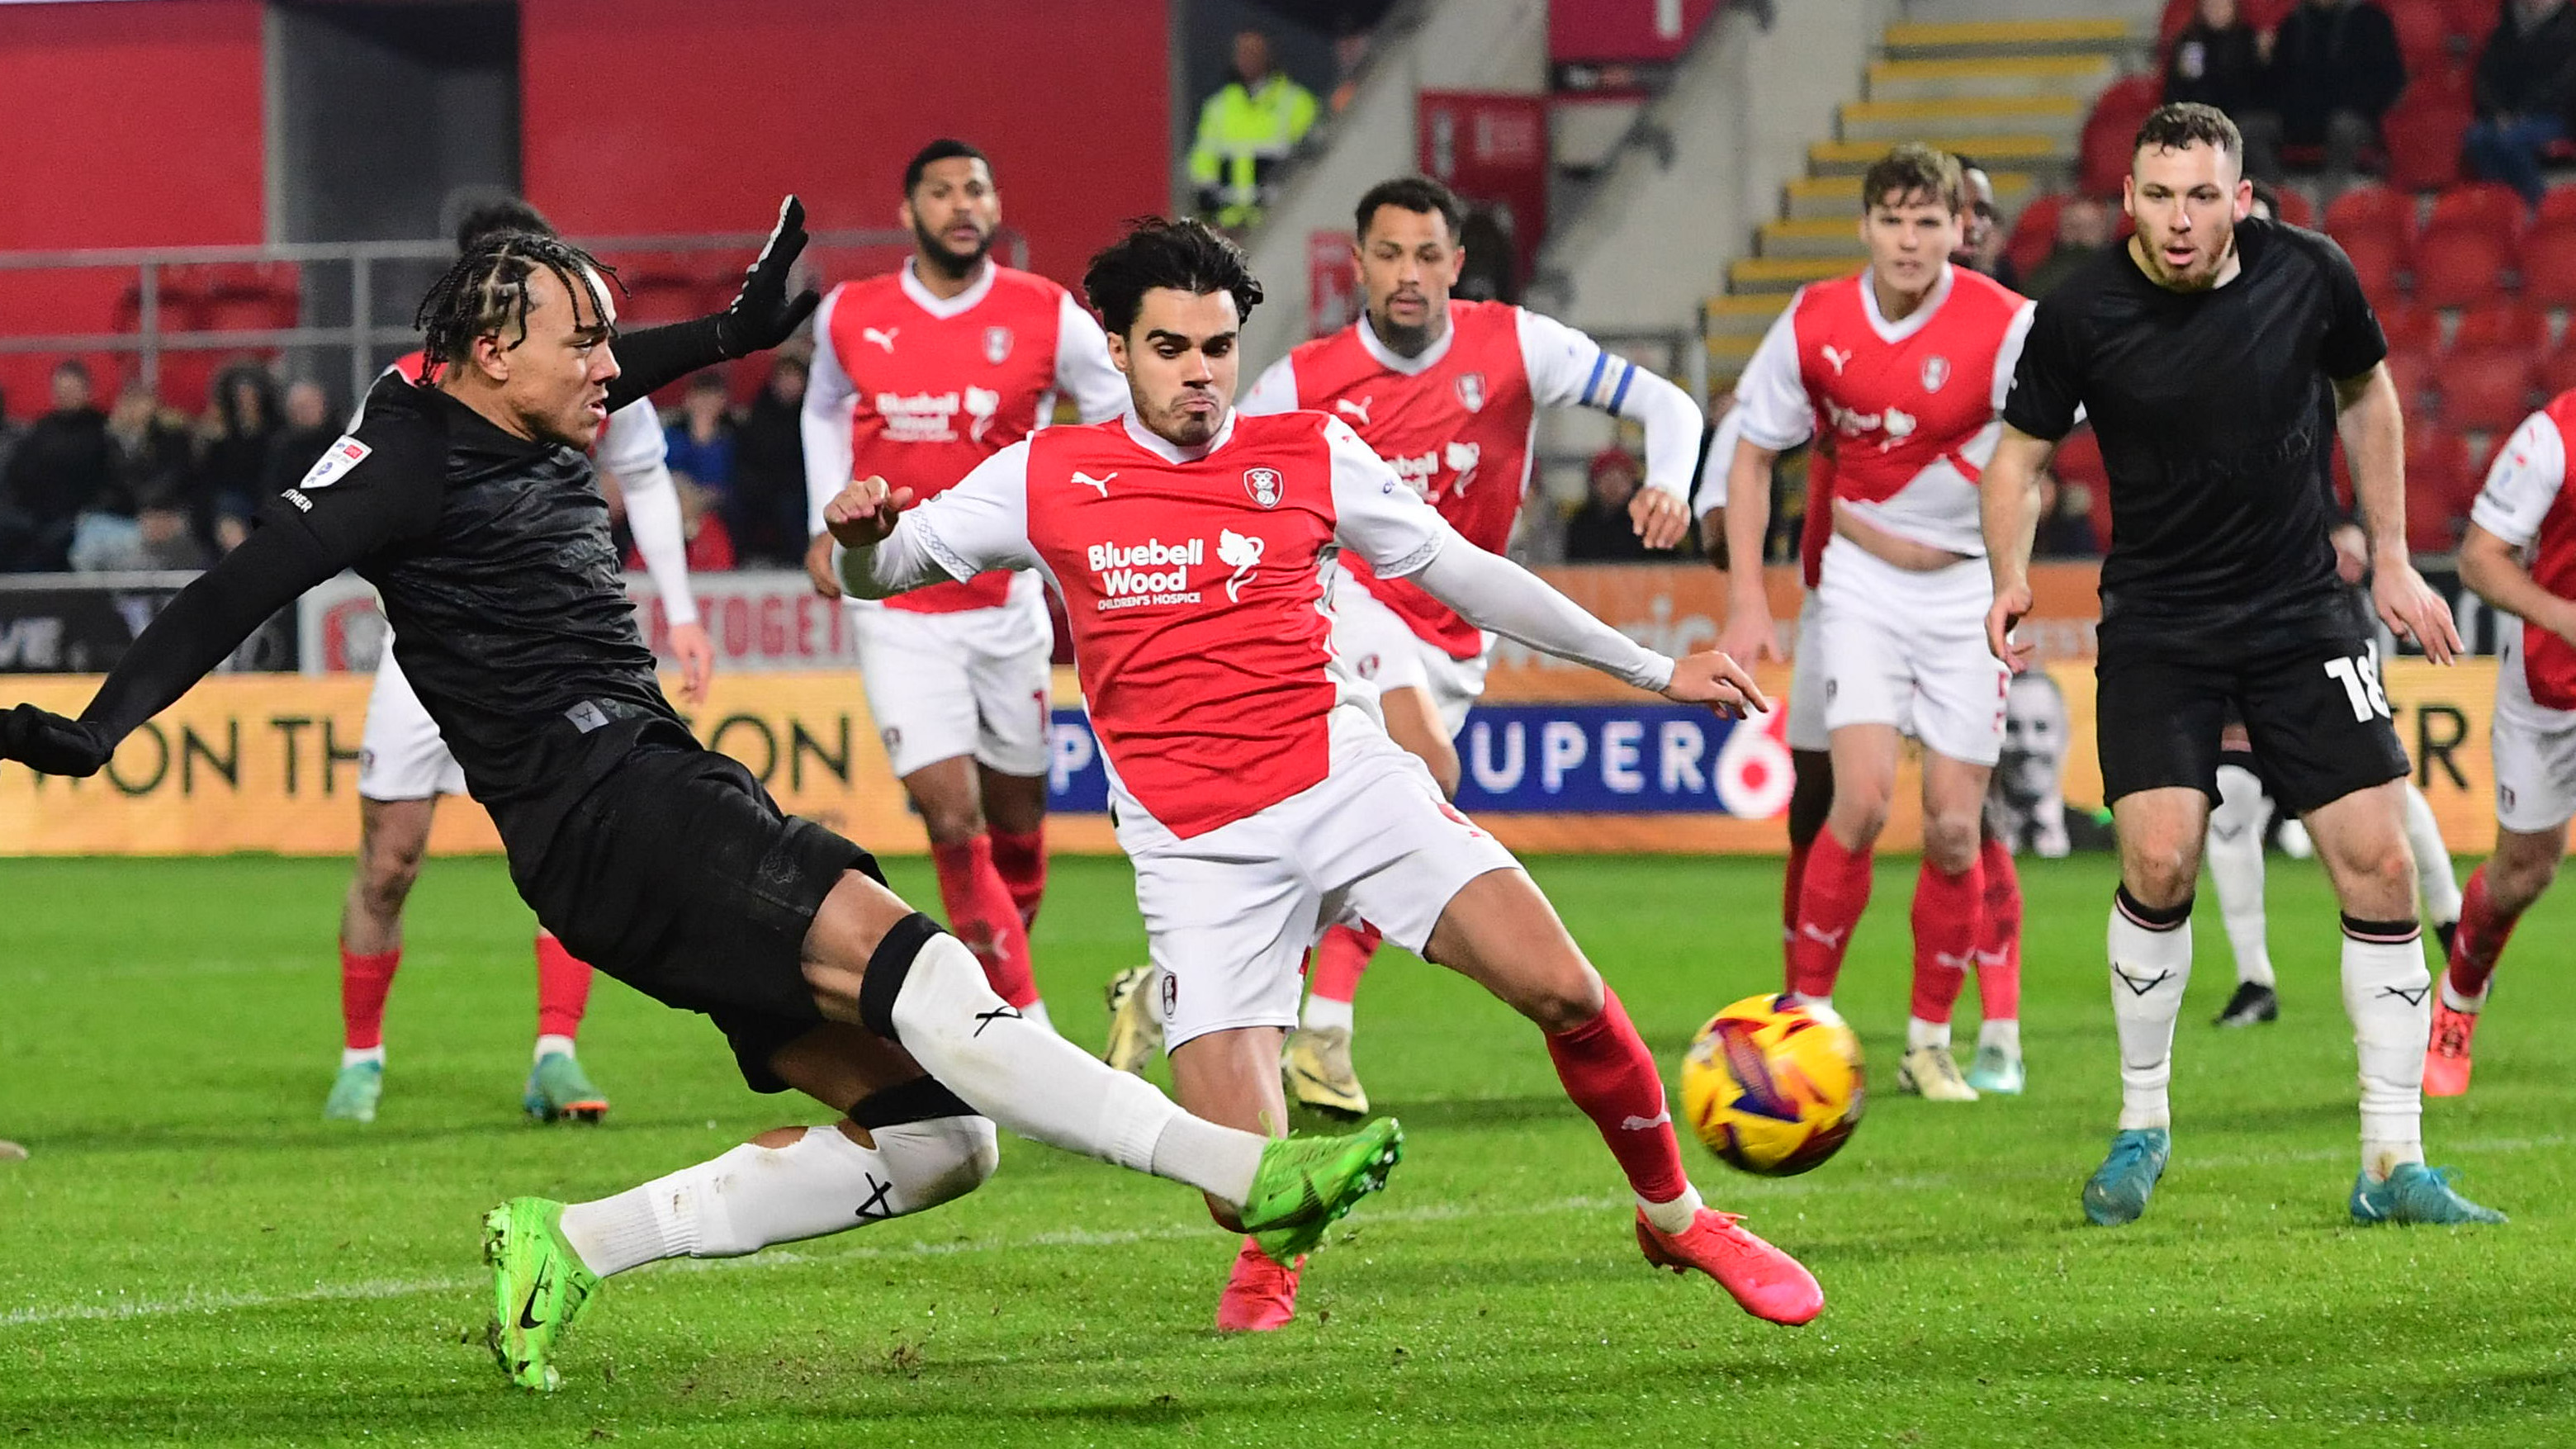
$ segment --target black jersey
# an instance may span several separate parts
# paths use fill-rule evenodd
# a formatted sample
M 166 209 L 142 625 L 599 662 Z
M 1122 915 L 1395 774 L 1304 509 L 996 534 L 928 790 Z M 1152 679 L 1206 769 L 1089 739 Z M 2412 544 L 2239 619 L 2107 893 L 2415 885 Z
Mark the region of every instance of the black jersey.
M 2090 415 L 2108 474 L 2113 533 L 2100 580 L 2104 616 L 2186 630 L 2344 618 L 2347 610 L 2328 538 L 2334 403 L 2331 381 L 2364 375 L 2386 355 L 2386 342 L 2350 262 L 2330 238 L 2298 228 L 2249 218 L 2235 227 L 2241 274 L 2207 293 L 2174 293 L 2152 283 L 2122 244 L 2083 268 L 2041 300 L 2002 417 L 2020 432 L 2054 442 L 2072 428 L 2079 405 Z

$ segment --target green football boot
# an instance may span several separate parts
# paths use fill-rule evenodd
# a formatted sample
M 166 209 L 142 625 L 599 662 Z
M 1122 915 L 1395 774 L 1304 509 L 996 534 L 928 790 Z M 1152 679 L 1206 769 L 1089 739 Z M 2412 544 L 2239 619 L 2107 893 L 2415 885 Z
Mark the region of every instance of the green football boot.
M 375 1061 L 361 1061 L 344 1065 L 336 1076 L 325 1103 L 323 1113 L 324 1119 L 370 1123 L 375 1120 L 382 1091 L 383 1064 Z
M 2406 1162 L 2395 1167 L 2386 1179 L 2374 1183 L 2364 1174 L 2358 1175 L 2348 1204 L 2356 1224 L 2489 1225 L 2506 1223 L 2506 1215 L 2468 1200 L 2450 1186 L 2451 1171 Z
M 563 1203 L 535 1197 L 520 1197 L 493 1209 L 484 1216 L 484 1258 L 495 1269 L 493 1318 L 487 1329 L 487 1344 L 512 1383 L 534 1391 L 552 1392 L 562 1380 L 550 1356 L 602 1282 L 563 1239 L 558 1228 Z
M 1361 1199 L 1382 1189 L 1402 1154 L 1403 1133 L 1395 1118 L 1380 1118 L 1345 1136 L 1304 1136 L 1272 1140 L 1264 1150 L 1250 1196 L 1241 1208 L 1245 1231 L 1273 1261 L 1288 1267 L 1319 1243 L 1330 1224 L 1350 1211 Z
M 535 1063 L 523 1089 L 523 1107 L 529 1117 L 547 1123 L 568 1119 L 596 1123 L 603 1119 L 610 1106 L 606 1098 L 587 1078 L 575 1056 L 566 1053 L 550 1052 Z

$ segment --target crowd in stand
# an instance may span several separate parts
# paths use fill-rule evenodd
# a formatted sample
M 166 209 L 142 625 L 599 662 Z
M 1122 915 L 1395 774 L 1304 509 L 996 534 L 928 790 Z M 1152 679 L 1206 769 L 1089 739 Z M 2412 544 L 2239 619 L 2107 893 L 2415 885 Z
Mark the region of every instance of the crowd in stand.
M 339 435 L 346 412 L 319 382 L 303 379 L 283 384 L 264 363 L 245 359 L 215 374 L 205 408 L 195 416 L 167 403 L 141 380 L 126 381 L 108 402 L 89 365 L 67 358 L 52 369 L 45 408 L 31 417 L 15 416 L 0 396 L 0 572 L 109 572 L 200 569 L 244 539 L 264 501 L 296 483 Z M 757 566 L 802 568 L 806 506 L 798 414 L 806 375 L 803 358 L 790 352 L 775 359 L 760 391 L 747 407 L 732 406 L 722 377 L 704 374 L 666 419 L 669 463 L 690 527 L 690 566 L 708 571 Z

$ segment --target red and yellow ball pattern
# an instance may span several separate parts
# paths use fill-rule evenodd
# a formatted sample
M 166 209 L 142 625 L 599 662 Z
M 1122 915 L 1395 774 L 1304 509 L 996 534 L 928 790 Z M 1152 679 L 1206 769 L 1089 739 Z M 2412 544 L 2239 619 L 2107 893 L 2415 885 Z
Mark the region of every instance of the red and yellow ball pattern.
M 1857 1128 L 1865 1107 L 1865 1073 L 1859 1043 L 1849 1027 L 1829 1011 L 1791 1004 L 1785 996 L 1761 995 L 1723 1007 L 1695 1036 L 1681 1072 L 1684 1110 L 1695 1134 L 1715 1155 L 1732 1166 L 1762 1176 L 1789 1176 L 1807 1172 L 1830 1158 Z

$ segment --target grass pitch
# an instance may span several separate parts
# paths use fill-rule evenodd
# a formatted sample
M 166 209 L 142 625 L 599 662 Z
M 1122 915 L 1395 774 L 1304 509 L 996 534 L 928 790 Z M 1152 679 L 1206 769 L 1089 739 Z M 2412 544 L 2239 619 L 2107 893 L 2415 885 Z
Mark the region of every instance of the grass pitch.
M 2474 1096 L 2430 1105 L 2431 1156 L 2515 1222 L 2490 1230 L 2353 1229 L 2343 1204 L 2356 1165 L 2353 1060 L 2336 984 L 2334 908 L 2314 866 L 2274 861 L 2271 909 L 2285 1020 L 2238 1034 L 2206 1025 L 2233 982 L 2213 900 L 2199 916 L 2198 972 L 2180 1037 L 2175 1162 L 2146 1220 L 2123 1231 L 2084 1226 L 2076 1192 L 2107 1141 L 2118 1094 L 2102 956 L 2108 862 L 2028 863 L 2027 1098 L 1939 1108 L 1887 1092 L 1903 1023 L 1909 862 L 1888 863 L 1838 998 L 1870 1049 L 1879 1094 L 1852 1145 L 1808 1178 L 1740 1178 L 1685 1144 L 1703 1191 L 1806 1259 L 1828 1289 L 1826 1316 L 1803 1332 L 1753 1322 L 1704 1283 L 1647 1272 L 1633 1247 L 1622 1183 L 1585 1121 L 1563 1101 L 1534 1032 L 1462 981 L 1390 952 L 1361 994 L 1359 1063 L 1374 1097 L 1407 1121 L 1408 1161 L 1308 1269 L 1301 1321 L 1279 1335 L 1220 1341 L 1208 1326 L 1231 1249 L 1187 1191 L 1012 1140 L 989 1187 L 939 1212 L 730 1262 L 665 1264 L 612 1281 L 564 1353 L 565 1390 L 542 1399 L 506 1389 L 480 1342 L 487 1283 L 476 1261 L 478 1211 L 512 1193 L 593 1197 L 709 1156 L 762 1128 L 829 1113 L 744 1091 L 712 1030 L 601 978 L 583 1058 L 617 1105 L 604 1128 L 531 1127 L 516 1109 L 532 1028 L 531 924 L 497 860 L 435 862 L 411 906 L 409 952 L 392 1000 L 384 1114 L 364 1129 L 318 1120 L 338 1044 L 333 935 L 344 865 L 245 858 L 195 861 L 0 861 L 0 1130 L 36 1154 L 0 1168 L 0 1438 L 9 1443 L 872 1444 L 2542 1445 L 2576 1443 L 2575 1242 L 2565 1045 L 2576 1019 L 2565 892 L 2525 922 L 2482 1037 Z M 1698 1020 L 1777 981 L 1777 861 L 1556 859 L 1534 868 L 1671 1071 Z M 1060 861 L 1037 937 L 1041 979 L 1062 1028 L 1096 1043 L 1104 975 L 1142 956 L 1123 863 Z M 902 863 L 897 887 L 934 900 L 926 866 Z

